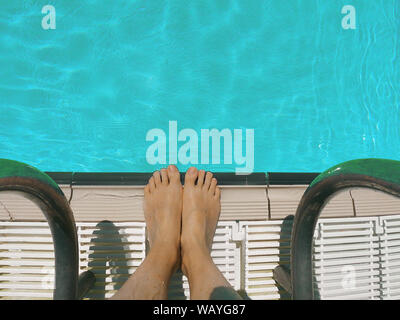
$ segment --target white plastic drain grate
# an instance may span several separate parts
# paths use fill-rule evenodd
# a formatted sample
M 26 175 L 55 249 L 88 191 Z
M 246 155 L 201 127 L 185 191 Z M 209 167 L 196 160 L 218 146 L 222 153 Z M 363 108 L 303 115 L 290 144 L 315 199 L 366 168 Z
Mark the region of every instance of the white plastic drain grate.
M 314 234 L 314 266 L 315 294 L 322 299 L 400 299 L 400 216 L 390 216 L 355 218 L 328 218 L 319 220 Z M 260 221 L 220 221 L 218 226 L 213 245 L 212 256 L 218 267 L 235 289 L 243 289 L 251 299 L 288 299 L 288 295 L 283 289 L 278 288 L 272 276 L 274 268 L 279 264 L 289 265 L 292 219 L 288 218 L 284 220 Z M 54 257 L 52 240 L 49 228 L 46 222 L 0 222 L 0 299 L 51 299 L 54 283 Z M 146 253 L 145 242 L 145 222 L 115 222 L 103 221 L 98 223 L 90 222 L 77 222 L 79 243 L 81 272 L 90 268 L 96 275 L 96 284 L 85 298 L 92 299 L 102 299 L 111 297 L 136 269 L 144 258 Z M 169 290 L 169 299 L 185 299 L 189 297 L 188 283 L 185 277 L 177 273 L 172 279 Z
M 51 299 L 54 285 L 54 256 L 52 238 L 47 222 L 0 222 L 0 299 Z M 102 299 L 111 297 L 137 268 L 145 257 L 145 223 L 139 222 L 123 222 L 115 223 L 107 221 L 97 223 L 77 223 L 80 257 L 80 272 L 89 269 L 96 274 L 96 284 L 86 297 L 90 299 Z M 231 240 L 232 229 L 236 222 L 227 222 L 221 221 L 218 226 L 214 240 L 212 254 L 213 260 L 224 275 L 235 288 L 239 289 L 240 267 L 240 251 Z M 190 295 L 187 280 L 182 274 L 176 274 L 171 281 L 169 292 L 169 297 L 173 299 L 185 299 Z
M 244 252 L 243 270 L 244 276 L 244 288 L 249 297 L 253 299 L 274 299 L 285 298 L 286 293 L 278 288 L 273 277 L 273 270 L 280 264 L 289 264 L 290 254 L 290 232 L 292 225 L 291 220 L 280 221 L 262 221 L 240 222 L 240 226 L 244 229 L 244 236 L 245 236 L 243 248 Z
M 379 235 L 377 234 L 378 218 L 373 217 L 369 218 L 332 219 L 328 219 L 319 221 L 314 236 L 314 264 L 315 286 L 315 295 L 323 299 L 380 299 L 380 266 Z
M 382 275 L 382 294 L 385 299 L 400 299 L 400 216 L 394 216 L 390 217 L 382 217 L 381 220 L 386 232 L 380 236 L 382 247 L 381 245 L 382 265 L 381 271 Z

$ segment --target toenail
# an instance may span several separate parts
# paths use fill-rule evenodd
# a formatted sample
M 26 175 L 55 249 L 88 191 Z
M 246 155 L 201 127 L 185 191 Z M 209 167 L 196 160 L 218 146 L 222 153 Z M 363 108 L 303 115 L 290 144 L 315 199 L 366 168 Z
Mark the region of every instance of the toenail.
M 172 165 L 170 165 L 169 164 L 168 169 L 172 171 L 176 171 L 176 169 L 177 171 L 176 166 Z

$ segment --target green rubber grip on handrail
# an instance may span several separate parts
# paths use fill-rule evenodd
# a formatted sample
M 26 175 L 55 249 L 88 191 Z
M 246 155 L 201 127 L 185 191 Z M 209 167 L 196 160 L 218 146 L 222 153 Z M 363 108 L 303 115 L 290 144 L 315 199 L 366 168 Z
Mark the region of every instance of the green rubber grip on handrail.
M 385 159 L 358 159 L 341 163 L 330 168 L 319 175 L 313 180 L 309 187 L 310 188 L 317 184 L 319 182 L 331 176 L 342 174 L 342 175 L 353 174 L 363 175 L 372 177 L 389 182 L 400 185 L 400 161 Z M 397 175 L 393 174 L 397 172 Z
M 27 164 L 13 160 L 4 159 L 0 159 L 0 179 L 5 178 L 17 177 L 22 178 L 27 178 L 36 179 L 50 186 L 55 189 L 59 192 L 62 192 L 57 184 L 51 177 L 37 169 Z

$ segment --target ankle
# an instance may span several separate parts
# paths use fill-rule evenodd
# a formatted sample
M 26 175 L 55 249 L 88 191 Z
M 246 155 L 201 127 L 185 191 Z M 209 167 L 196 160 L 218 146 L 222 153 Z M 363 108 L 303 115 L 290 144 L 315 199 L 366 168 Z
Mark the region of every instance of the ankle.
M 180 253 L 179 248 L 175 248 L 170 246 L 162 245 L 164 244 L 158 244 L 160 245 L 155 245 L 152 247 L 150 249 L 148 256 L 150 256 L 156 261 L 160 261 L 159 266 L 171 271 L 172 273 L 175 272 L 179 265 L 180 261 Z
M 192 242 L 190 246 L 189 244 L 182 245 L 181 250 L 182 263 L 181 266 L 182 271 L 189 279 L 194 274 L 200 272 L 206 266 L 208 262 L 212 263 L 212 259 L 208 247 L 204 244 Z

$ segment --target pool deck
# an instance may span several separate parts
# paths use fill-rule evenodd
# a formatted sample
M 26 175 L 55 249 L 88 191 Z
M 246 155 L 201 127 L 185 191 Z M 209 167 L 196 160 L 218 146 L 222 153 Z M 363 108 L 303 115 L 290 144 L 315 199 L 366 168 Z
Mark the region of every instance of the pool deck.
M 319 293 L 322 299 L 363 299 L 400 298 L 400 276 L 395 272 L 400 264 L 398 254 L 400 223 L 400 199 L 377 191 L 353 188 L 344 191 L 334 196 L 323 210 L 316 231 L 314 261 Z M 262 176 L 232 178 L 231 175 L 220 177 L 222 193 L 222 204 L 220 220 L 214 239 L 212 254 L 215 263 L 235 289 L 245 290 L 252 299 L 288 299 L 287 293 L 276 285 L 273 275 L 274 268 L 279 264 L 288 264 L 292 223 L 299 202 L 308 184 L 298 184 L 316 175 L 292 179 L 282 175 L 271 184 L 263 184 Z M 87 177 L 79 182 L 71 183 L 58 177 L 57 181 L 72 207 L 78 231 L 80 258 L 79 263 L 81 272 L 89 269 L 96 273 L 96 286 L 87 294 L 86 299 L 99 299 L 112 296 L 141 263 L 146 253 L 143 208 L 143 182 L 146 177 L 141 174 L 129 181 L 118 179 L 92 180 Z M 53 286 L 54 258 L 51 234 L 43 214 L 33 203 L 16 194 L 3 192 L 0 196 L 0 299 L 51 299 Z M 355 266 L 361 286 L 350 290 L 337 288 L 335 283 L 340 283 L 343 264 Z M 185 299 L 190 296 L 187 279 L 178 272 L 170 282 L 169 299 Z
M 59 185 L 70 203 L 76 222 L 95 222 L 105 220 L 122 222 L 123 221 L 144 221 L 142 205 L 143 199 L 143 186 L 135 185 L 74 185 Z M 307 186 L 303 185 L 222 185 L 221 208 L 220 220 L 271 220 L 282 219 L 289 215 L 294 215 L 300 200 Z M 380 192 L 368 189 L 354 188 L 342 192 L 334 196 L 323 210 L 321 216 L 326 218 L 390 215 L 400 213 L 400 199 Z M 44 217 L 39 208 L 35 207 L 32 202 L 15 194 L 0 194 L 0 221 L 45 221 Z

